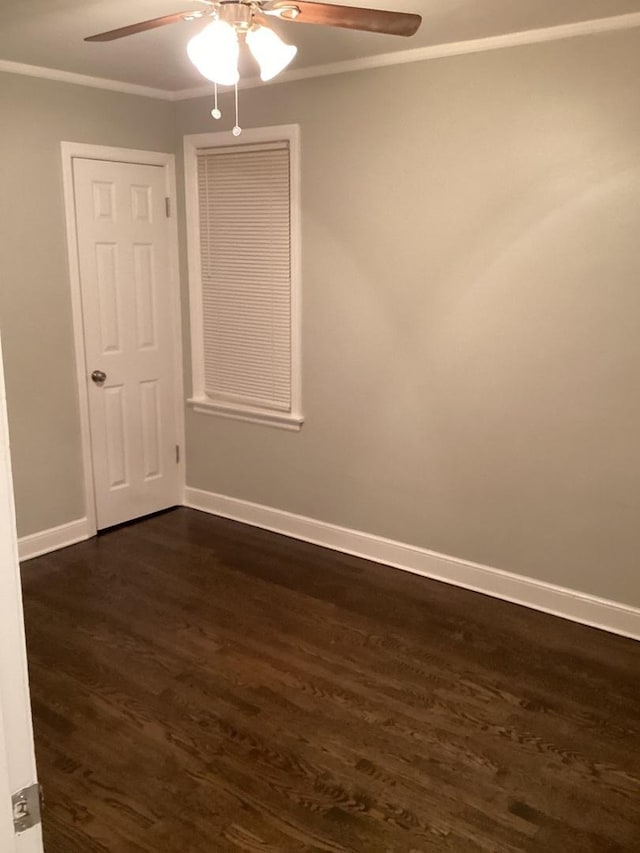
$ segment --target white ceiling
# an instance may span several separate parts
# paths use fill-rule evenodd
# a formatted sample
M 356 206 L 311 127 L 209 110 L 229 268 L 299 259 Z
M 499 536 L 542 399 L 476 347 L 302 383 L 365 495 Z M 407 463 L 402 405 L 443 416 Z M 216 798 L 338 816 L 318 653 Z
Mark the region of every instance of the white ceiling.
M 204 82 L 188 61 L 185 51 L 186 41 L 202 26 L 202 22 L 183 22 L 113 42 L 87 44 L 82 40 L 85 36 L 166 14 L 200 7 L 192 0 L 0 0 L 0 59 L 174 91 L 196 87 Z M 464 41 L 589 20 L 640 12 L 640 0 L 351 0 L 352 5 L 371 6 L 418 13 L 423 16 L 422 26 L 415 36 L 409 39 L 299 24 L 278 23 L 281 35 L 300 49 L 290 69 L 296 69 L 421 47 Z

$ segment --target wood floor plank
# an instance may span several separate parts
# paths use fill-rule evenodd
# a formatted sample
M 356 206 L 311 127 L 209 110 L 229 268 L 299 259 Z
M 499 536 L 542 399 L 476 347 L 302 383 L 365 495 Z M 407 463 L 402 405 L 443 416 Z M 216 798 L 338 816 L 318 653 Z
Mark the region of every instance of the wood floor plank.
M 180 509 L 127 526 L 23 565 L 23 583 L 38 766 L 47 801 L 44 823 L 46 853 L 223 853 L 237 851 L 312 851 L 380 853 L 566 851 L 640 851 L 640 644 L 510 604 L 190 510 Z

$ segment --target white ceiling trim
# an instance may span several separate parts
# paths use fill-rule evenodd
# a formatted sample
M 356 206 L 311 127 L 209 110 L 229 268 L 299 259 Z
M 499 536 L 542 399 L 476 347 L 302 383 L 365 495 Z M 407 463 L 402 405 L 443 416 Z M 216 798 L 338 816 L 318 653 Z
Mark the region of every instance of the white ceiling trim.
M 176 92 L 119 81 L 95 77 L 62 70 L 19 63 L 0 59 L 0 72 L 4 72 L 35 77 L 117 92 L 165 100 L 173 100 Z
M 395 65 L 417 62 L 502 49 L 531 44 L 541 43 L 640 27 L 640 12 L 623 15 L 512 33 L 484 38 L 417 48 L 342 61 L 282 72 L 278 77 L 266 83 L 255 77 L 239 81 L 239 88 L 253 88 L 257 86 L 271 85 L 318 77 Z M 205 85 L 172 93 L 172 100 L 184 100 L 208 95 L 211 91 L 211 85 Z
M 303 68 L 282 73 L 272 81 L 265 83 L 258 78 L 246 78 L 239 83 L 239 88 L 245 89 L 350 72 L 509 48 L 513 47 L 630 29 L 640 27 L 640 12 L 621 15 L 477 39 L 399 51 Z M 186 100 L 211 94 L 212 84 L 176 91 L 166 90 L 84 75 L 66 71 L 18 63 L 0 59 L 0 71 L 37 77 L 130 94 L 172 101 Z

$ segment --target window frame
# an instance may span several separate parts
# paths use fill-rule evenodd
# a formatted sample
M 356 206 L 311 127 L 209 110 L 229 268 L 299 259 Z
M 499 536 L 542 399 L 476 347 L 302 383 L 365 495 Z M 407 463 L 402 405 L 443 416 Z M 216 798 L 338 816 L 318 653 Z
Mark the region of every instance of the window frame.
M 192 396 L 186 400 L 195 413 L 219 416 L 292 430 L 299 430 L 303 424 L 301 377 L 301 268 L 300 127 L 296 124 L 245 129 L 239 137 L 233 137 L 229 131 L 186 135 L 183 139 L 184 156 L 186 224 L 186 236 L 188 263 Z M 289 145 L 290 187 L 291 304 L 291 411 L 285 412 L 210 399 L 205 393 L 202 277 L 197 167 L 197 153 L 199 149 L 288 140 Z

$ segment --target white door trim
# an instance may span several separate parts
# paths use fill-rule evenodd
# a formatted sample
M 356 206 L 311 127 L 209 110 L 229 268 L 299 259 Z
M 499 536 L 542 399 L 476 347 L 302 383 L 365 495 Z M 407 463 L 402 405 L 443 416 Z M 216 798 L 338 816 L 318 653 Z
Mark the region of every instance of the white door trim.
M 87 529 L 87 536 L 93 536 L 97 530 L 89 415 L 89 403 L 86 383 L 87 369 L 85 353 L 83 320 L 76 225 L 73 173 L 73 159 L 79 158 L 157 166 L 164 167 L 166 193 L 171 205 L 169 250 L 170 260 L 170 283 L 174 322 L 175 411 L 180 457 L 178 473 L 179 490 L 178 501 L 183 502 L 185 475 L 185 441 L 181 311 L 176 208 L 177 193 L 176 189 L 175 156 L 167 153 L 66 142 L 62 142 L 61 146 L 65 217 L 76 366 L 76 374 L 80 415 L 81 437 Z
M 10 454 L 2 355 L 0 350 L 0 849 L 5 853 L 42 853 L 42 837 L 40 824 L 20 834 L 15 835 L 10 805 L 10 794 L 37 782 L 37 776 L 34 751 L 22 602 Z
M 14 830 L 12 822 L 11 805 L 11 793 L 8 771 L 8 763 L 5 744 L 4 722 L 2 708 L 2 704 L 0 701 L 0 850 L 6 847 L 9 851 L 14 844 Z

